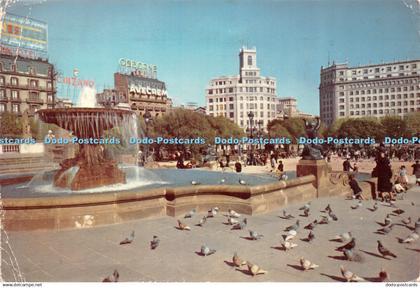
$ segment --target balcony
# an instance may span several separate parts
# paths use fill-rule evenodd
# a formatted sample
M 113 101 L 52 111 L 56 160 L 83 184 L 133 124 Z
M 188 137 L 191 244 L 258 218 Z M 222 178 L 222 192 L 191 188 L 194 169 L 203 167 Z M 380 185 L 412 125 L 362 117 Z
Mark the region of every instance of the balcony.
M 41 91 L 48 92 L 57 92 L 55 91 L 57 90 L 52 87 L 48 87 L 32 86 L 27 84 L 25 85 L 20 84 L 18 85 L 13 85 L 9 83 L 5 83 L 7 84 L 0 84 L 0 88 L 7 88 L 19 90 L 25 90 L 43 92 Z
M 9 99 L 5 96 L 1 96 L 3 97 L 0 97 L 0 102 L 7 102 L 8 100 Z
M 44 104 L 44 101 L 38 97 L 30 97 L 26 99 L 27 104 L 28 103 L 43 104 Z
M 15 98 L 11 97 L 10 100 L 11 102 L 15 102 L 20 103 L 23 101 L 19 98 Z

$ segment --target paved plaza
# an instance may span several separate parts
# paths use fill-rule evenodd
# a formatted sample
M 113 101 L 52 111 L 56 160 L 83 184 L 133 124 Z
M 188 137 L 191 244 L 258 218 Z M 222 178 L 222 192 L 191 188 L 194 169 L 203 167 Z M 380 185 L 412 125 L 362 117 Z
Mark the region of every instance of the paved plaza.
M 380 270 L 384 268 L 389 274 L 392 281 L 405 281 L 414 280 L 419 276 L 420 264 L 420 240 L 410 244 L 400 244 L 397 238 L 404 238 L 413 232 L 401 223 L 402 219 L 412 217 L 412 222 L 408 227 L 414 227 L 414 223 L 420 215 L 420 187 L 413 187 L 402 200 L 397 200 L 396 205 L 406 212 L 398 216 L 391 216 L 394 227 L 387 236 L 375 233 L 388 213 L 397 209 L 381 202 L 377 211 L 373 212 L 369 210 L 375 202 L 371 200 L 365 201 L 359 209 L 351 209 L 358 202 L 341 197 L 323 198 L 312 201 L 309 217 L 300 216 L 303 212 L 298 210 L 304 203 L 286 206 L 287 210 L 297 218 L 288 220 L 280 218 L 282 210 L 260 215 L 248 216 L 248 227 L 244 230 L 231 230 L 223 211 L 214 218 L 209 218 L 203 228 L 195 225 L 205 214 L 197 214 L 191 219 L 181 219 L 191 227 L 191 231 L 181 231 L 176 228 L 176 218 L 168 217 L 132 221 L 121 224 L 82 229 L 55 231 L 17 232 L 2 232 L 2 278 L 6 281 L 101 281 L 117 269 L 120 275 L 120 281 L 264 281 L 342 281 L 339 266 L 343 265 L 350 270 L 369 281 L 376 281 Z M 350 230 L 357 241 L 355 249 L 361 258 L 361 262 L 345 261 L 342 253 L 334 250 L 343 243 L 329 240 L 336 235 Z M 308 236 L 309 230 L 302 228 L 313 220 L 321 218 L 322 211 L 329 202 L 339 221 L 316 226 L 314 231 L 316 238 L 310 243 L 300 240 Z M 284 228 L 294 223 L 296 219 L 300 220 L 300 228 L 293 242 L 299 244 L 295 249 L 287 251 L 282 250 L 281 245 Z M 241 269 L 232 267 L 231 260 L 235 250 L 243 259 L 259 265 L 269 273 L 263 275 L 251 276 L 244 265 Z M 398 256 L 394 259 L 384 259 L 377 253 L 377 239 Z M 307 271 L 301 271 L 298 260 L 302 256 L 319 265 L 318 269 Z M 217 250 L 215 254 L 205 257 L 198 255 L 203 243 Z M 154 234 L 160 238 L 160 246 L 155 250 L 151 250 L 149 244 Z M 123 246 L 118 243 L 135 230 L 134 242 Z M 248 230 L 253 230 L 264 235 L 262 239 L 256 241 L 250 240 Z

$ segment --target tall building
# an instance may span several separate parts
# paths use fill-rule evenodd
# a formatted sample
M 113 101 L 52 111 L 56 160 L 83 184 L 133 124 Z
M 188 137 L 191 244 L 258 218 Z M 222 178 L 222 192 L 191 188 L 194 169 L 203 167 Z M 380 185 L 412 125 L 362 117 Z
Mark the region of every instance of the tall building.
M 334 64 L 325 68 L 321 67 L 319 92 L 320 112 L 321 119 L 325 124 L 330 125 L 337 119 L 347 117 L 362 117 L 367 116 L 382 117 L 388 115 L 394 115 L 403 116 L 408 113 L 420 111 L 420 60 L 412 60 L 389 63 L 354 67 L 350 67 L 346 64 Z
M 56 94 L 54 73 L 54 66 L 46 60 L 25 58 L 18 56 L 19 57 L 4 54 L 0 54 L 0 114 L 7 111 L 12 112 L 20 116 L 26 111 L 29 116 L 33 116 L 35 112 L 40 109 L 51 108 L 55 107 L 55 94 Z
M 257 122 L 262 121 L 264 128 L 269 121 L 276 118 L 276 79 L 272 77 L 264 77 L 260 75 L 260 70 L 257 65 L 257 54 L 255 49 L 241 48 L 239 55 L 239 75 L 231 76 L 222 76 L 211 80 L 206 90 L 206 114 L 214 116 L 223 116 L 229 118 L 241 127 L 245 129 L 251 125 L 248 117 L 248 113 L 252 112 L 254 116 L 252 126 Z
M 147 77 L 146 76 L 133 72 L 129 74 L 121 73 L 115 73 L 114 76 L 115 92 L 118 96 L 123 98 L 125 103 L 128 103 L 133 111 L 135 111 L 139 116 L 144 115 L 146 111 L 149 111 L 152 116 L 161 116 L 170 110 L 172 106 L 172 100 L 168 97 L 165 83 L 154 78 Z
M 296 98 L 292 97 L 283 97 L 281 98 L 277 98 L 277 117 L 283 117 L 281 118 L 288 117 L 293 117 L 298 116 L 299 113 L 297 109 L 297 102 Z
M 115 107 L 120 103 L 121 103 L 125 102 L 125 98 L 122 92 L 118 92 L 117 90 L 113 89 L 104 89 L 101 93 L 97 93 L 96 95 L 97 103 L 102 106 L 107 107 Z

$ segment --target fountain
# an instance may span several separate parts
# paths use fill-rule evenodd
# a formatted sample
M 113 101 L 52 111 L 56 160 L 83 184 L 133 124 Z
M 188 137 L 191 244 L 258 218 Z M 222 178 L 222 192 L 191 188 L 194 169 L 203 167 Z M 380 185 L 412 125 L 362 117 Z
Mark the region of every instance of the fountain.
M 82 91 L 80 104 L 86 107 L 51 109 L 45 109 L 37 111 L 38 116 L 46 123 L 51 123 L 71 132 L 79 139 L 87 140 L 94 139 L 103 139 L 104 131 L 109 130 L 115 127 L 126 126 L 131 126 L 131 121 L 135 119 L 135 115 L 132 111 L 119 109 L 99 108 L 94 106 L 97 104 L 93 100 L 96 94 L 93 89 L 87 88 Z M 77 155 L 73 158 L 64 160 L 60 165 L 61 169 L 54 175 L 54 185 L 63 188 L 69 188 L 72 190 L 79 190 L 126 182 L 125 174 L 119 169 L 116 162 L 104 156 L 104 147 L 100 144 L 89 144 L 81 144 Z

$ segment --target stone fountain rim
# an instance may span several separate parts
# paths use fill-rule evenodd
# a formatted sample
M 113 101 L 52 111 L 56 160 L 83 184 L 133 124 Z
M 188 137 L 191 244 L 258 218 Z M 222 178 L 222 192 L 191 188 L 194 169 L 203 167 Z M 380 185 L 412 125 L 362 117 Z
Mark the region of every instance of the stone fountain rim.
M 111 112 L 119 114 L 133 114 L 134 112 L 135 111 L 124 109 L 109 108 L 99 107 L 72 107 L 70 108 L 60 108 L 46 109 L 42 109 L 35 112 L 38 114 L 45 114 L 45 113 L 49 114 L 53 114 L 65 112 L 65 113 L 78 112 L 78 113 L 82 112 L 91 113 L 93 112 L 98 113 L 102 113 Z

